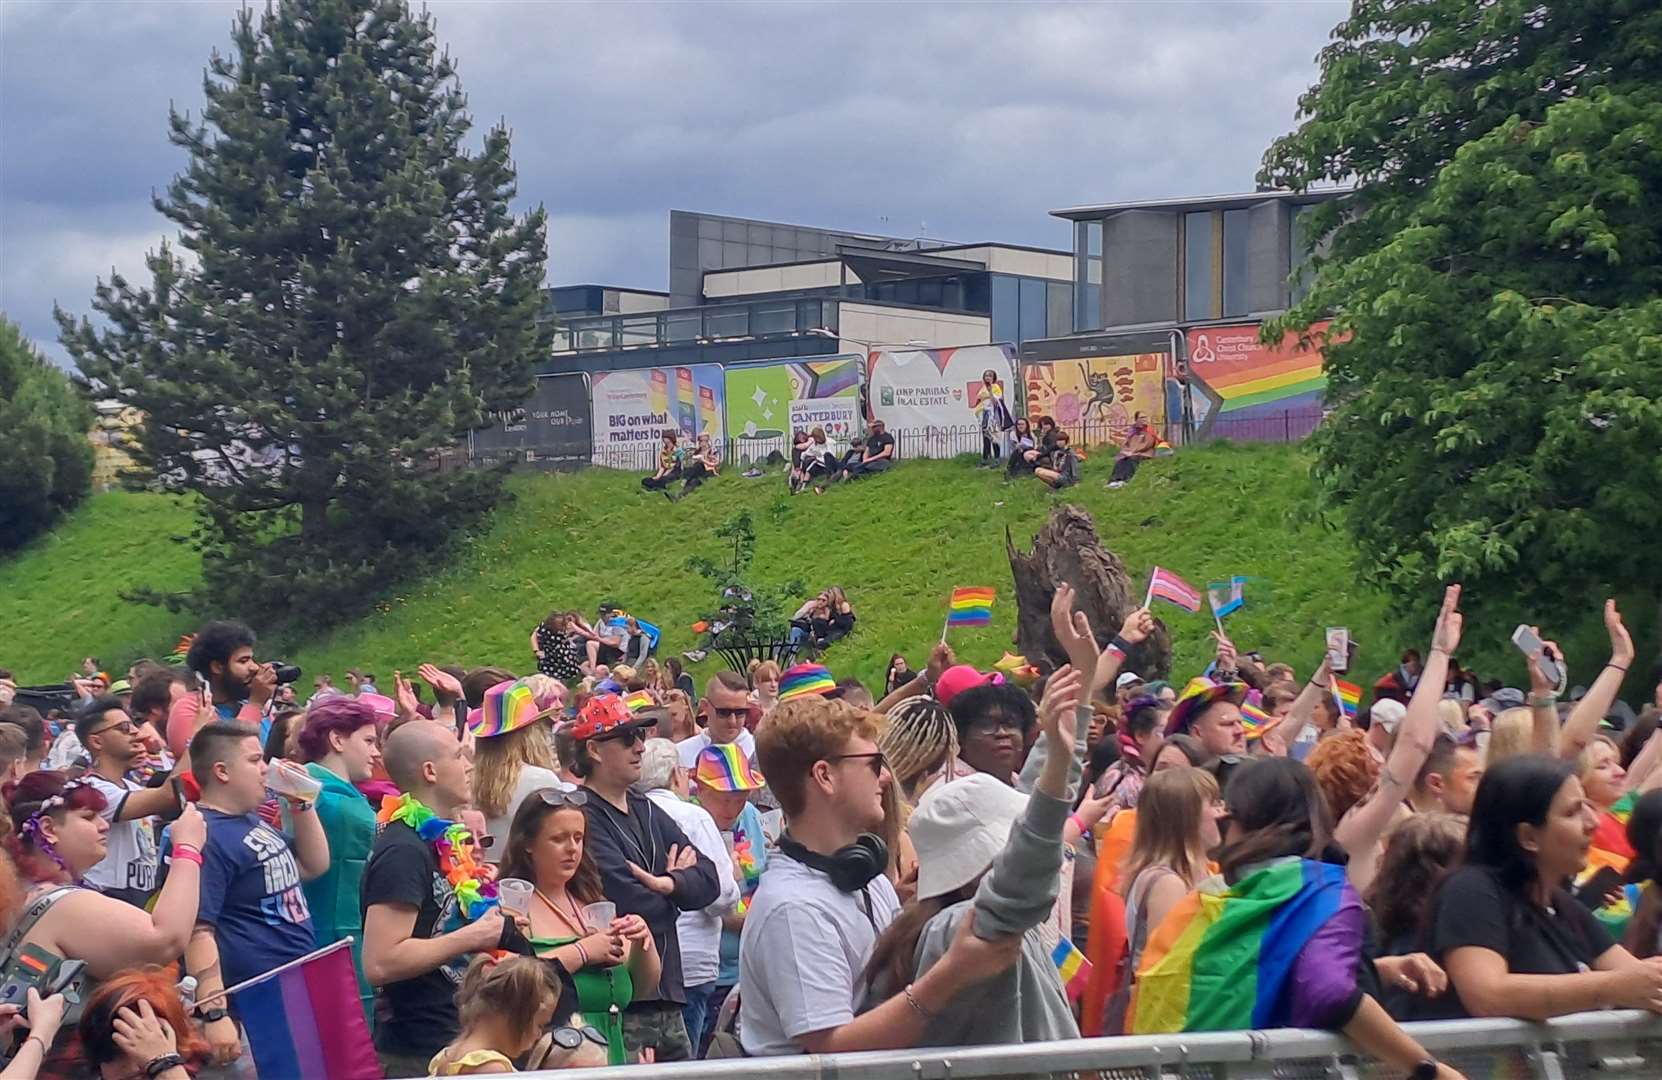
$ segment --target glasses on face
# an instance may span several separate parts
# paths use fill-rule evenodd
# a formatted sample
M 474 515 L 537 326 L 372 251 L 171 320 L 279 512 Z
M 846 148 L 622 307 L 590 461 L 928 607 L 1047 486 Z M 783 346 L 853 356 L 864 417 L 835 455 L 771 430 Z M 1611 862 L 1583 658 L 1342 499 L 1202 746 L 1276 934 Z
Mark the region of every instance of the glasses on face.
M 968 726 L 967 733 L 971 735 L 991 736 L 1006 732 L 1019 735 L 1023 729 L 1019 721 L 1009 718 L 987 718 L 976 721 Z
M 595 741 L 606 741 L 622 743 L 626 747 L 645 742 L 647 737 L 645 731 L 640 728 L 629 728 L 607 736 Z
M 885 755 L 880 751 L 868 753 L 835 755 L 827 760 L 835 762 L 863 760 L 867 762 L 875 776 L 880 777 L 887 766 Z
M 544 788 L 536 792 L 539 798 L 547 805 L 558 807 L 569 807 L 580 808 L 587 804 L 588 799 L 586 791 L 582 789 L 564 789 Z
M 733 708 L 722 708 L 711 706 L 711 712 L 716 715 L 729 719 L 742 719 L 748 717 L 749 707 L 746 705 Z
M 114 730 L 129 736 L 138 734 L 138 727 L 130 720 L 122 720 L 88 733 L 89 737 Z

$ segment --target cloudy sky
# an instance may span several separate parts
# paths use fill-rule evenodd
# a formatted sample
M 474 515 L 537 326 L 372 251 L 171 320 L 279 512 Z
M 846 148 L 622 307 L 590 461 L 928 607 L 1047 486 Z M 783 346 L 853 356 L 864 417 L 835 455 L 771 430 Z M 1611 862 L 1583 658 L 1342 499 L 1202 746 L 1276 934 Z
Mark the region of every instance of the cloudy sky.
M 1297 96 L 1315 79 L 1315 56 L 1347 9 L 1343 0 L 1048 3 L 578 3 L 439 0 L 430 4 L 481 127 L 502 118 L 512 127 L 522 203 L 543 203 L 551 214 L 549 280 L 667 288 L 667 210 L 683 208 L 862 231 L 1070 247 L 1066 226 L 1047 211 L 1083 203 L 1249 190 L 1264 147 L 1293 124 Z M 0 0 L 0 309 L 60 360 L 51 305 L 86 312 L 95 281 L 112 269 L 143 279 L 143 257 L 168 231 L 149 200 L 184 164 L 165 137 L 168 102 L 198 110 L 203 66 L 212 49 L 226 47 L 236 2 L 216 0 Z

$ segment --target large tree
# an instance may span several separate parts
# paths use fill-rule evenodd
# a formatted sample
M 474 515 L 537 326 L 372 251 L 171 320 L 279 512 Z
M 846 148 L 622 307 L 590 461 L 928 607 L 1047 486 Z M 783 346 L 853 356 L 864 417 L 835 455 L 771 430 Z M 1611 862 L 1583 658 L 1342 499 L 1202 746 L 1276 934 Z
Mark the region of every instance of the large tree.
M 80 501 L 90 489 L 94 453 L 87 436 L 94 419 L 93 410 L 66 375 L 43 358 L 13 322 L 0 316 L 0 442 L 0 550 L 16 549 L 50 526 L 57 517 Z
M 1431 597 L 1438 580 L 1464 580 L 1480 602 L 1523 603 L 1541 618 L 1592 606 L 1604 586 L 1655 594 L 1662 585 L 1662 561 L 1655 557 L 1662 494 L 1662 201 L 1662 13 L 1652 1 L 1592 0 L 1552 5 L 1523 0 L 1358 0 L 1321 57 L 1321 81 L 1300 100 L 1300 127 L 1270 147 L 1260 180 L 1300 189 L 1325 181 L 1356 182 L 1357 194 L 1314 217 L 1329 243 L 1307 296 L 1270 334 L 1335 314 L 1327 361 L 1334 415 L 1315 438 L 1319 473 L 1376 579 L 1406 596 Z
M 530 391 L 534 361 L 548 349 L 548 327 L 538 321 L 546 252 L 543 210 L 515 218 L 508 207 L 516 189 L 507 130 L 493 127 L 475 152 L 463 145 L 472 126 L 454 64 L 436 49 L 434 23 L 399 0 L 279 0 L 257 20 L 246 8 L 235 21 L 233 55 L 212 54 L 204 81 L 205 105 L 199 120 L 170 109 L 170 140 L 189 154 L 189 165 L 154 203 L 178 228 L 186 257 L 167 244 L 147 259 L 152 285 L 136 288 L 118 274 L 98 285 L 94 307 L 110 324 L 106 329 L 58 313 L 64 343 L 93 384 L 145 412 L 139 456 L 165 486 L 198 494 L 205 599 L 270 625 L 301 614 L 309 621 L 342 616 L 430 555 L 499 496 L 500 475 L 484 472 L 439 473 L 433 451 Z

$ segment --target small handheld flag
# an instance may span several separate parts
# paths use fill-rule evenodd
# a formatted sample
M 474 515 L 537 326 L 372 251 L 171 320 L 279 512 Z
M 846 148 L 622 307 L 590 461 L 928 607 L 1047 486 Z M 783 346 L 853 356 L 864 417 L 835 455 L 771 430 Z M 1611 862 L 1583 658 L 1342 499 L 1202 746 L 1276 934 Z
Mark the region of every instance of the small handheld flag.
M 1209 600 L 1215 616 L 1220 618 L 1230 614 L 1244 606 L 1243 588 L 1247 578 L 1240 576 L 1234 576 L 1227 581 L 1209 583 L 1207 587 Z
M 1249 701 L 1244 701 L 1239 708 L 1242 714 L 1244 734 L 1249 742 L 1261 739 L 1266 732 L 1281 722 L 1263 710 L 1260 706 Z
M 943 627 L 942 642 L 949 627 L 980 626 L 990 625 L 991 620 L 991 608 L 995 598 L 995 590 L 991 587 L 960 587 L 954 589 L 949 600 L 947 621 Z
M 1200 594 L 1177 574 L 1156 566 L 1152 571 L 1147 594 L 1143 607 L 1147 607 L 1156 598 L 1164 600 L 1192 613 L 1200 611 Z
M 1346 719 L 1353 720 L 1357 717 L 1362 691 L 1360 686 L 1335 678 L 1332 681 L 1334 693 L 1343 715 Z
M 1065 935 L 1058 942 L 1052 953 L 1052 960 L 1055 965 L 1069 1001 L 1077 1001 L 1084 991 L 1092 970 L 1092 965 L 1084 955 Z

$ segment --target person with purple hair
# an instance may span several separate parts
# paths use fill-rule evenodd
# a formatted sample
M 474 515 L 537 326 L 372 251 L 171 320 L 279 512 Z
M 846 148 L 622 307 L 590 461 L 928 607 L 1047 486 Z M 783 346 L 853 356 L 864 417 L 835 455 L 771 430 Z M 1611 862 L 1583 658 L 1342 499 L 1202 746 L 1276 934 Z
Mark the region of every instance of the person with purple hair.
M 323 786 L 315 807 L 329 844 L 330 866 L 324 874 L 303 884 L 319 948 L 350 936 L 361 1001 L 369 1024 L 374 1025 L 374 992 L 363 973 L 361 953 L 363 937 L 360 886 L 376 831 L 376 810 L 356 785 L 370 779 L 381 756 L 374 709 L 368 701 L 344 695 L 331 695 L 310 708 L 297 740 L 308 773 Z

